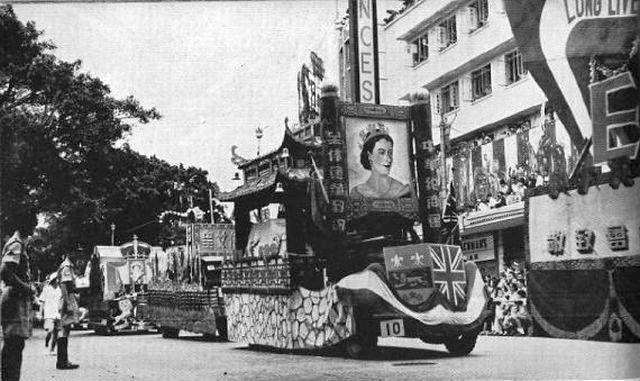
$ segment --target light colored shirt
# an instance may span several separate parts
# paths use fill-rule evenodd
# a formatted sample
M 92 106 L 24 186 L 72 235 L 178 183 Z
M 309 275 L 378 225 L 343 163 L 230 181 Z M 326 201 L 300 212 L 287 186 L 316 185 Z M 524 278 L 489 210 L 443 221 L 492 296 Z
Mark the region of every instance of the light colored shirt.
M 43 304 L 43 319 L 60 319 L 60 312 L 59 312 L 61 305 L 62 293 L 60 287 L 55 288 L 50 285 L 46 285 L 43 289 L 39 299 Z

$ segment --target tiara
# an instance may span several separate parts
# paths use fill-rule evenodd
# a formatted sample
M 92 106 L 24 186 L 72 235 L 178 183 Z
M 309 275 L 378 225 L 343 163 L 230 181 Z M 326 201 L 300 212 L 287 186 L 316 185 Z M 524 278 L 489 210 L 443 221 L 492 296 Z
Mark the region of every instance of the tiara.
M 389 135 L 388 130 L 383 123 L 377 122 L 375 123 L 370 123 L 364 128 L 359 132 L 359 136 L 360 140 L 358 144 L 360 150 L 362 150 L 367 141 L 377 136 L 384 135 Z

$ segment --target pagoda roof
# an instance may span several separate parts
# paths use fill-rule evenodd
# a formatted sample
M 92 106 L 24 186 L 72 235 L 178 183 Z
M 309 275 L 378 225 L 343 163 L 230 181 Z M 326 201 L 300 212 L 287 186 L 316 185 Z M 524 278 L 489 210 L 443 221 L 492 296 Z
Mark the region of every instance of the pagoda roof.
M 243 169 L 248 167 L 274 155 L 282 150 L 282 148 L 287 148 L 291 150 L 302 150 L 317 149 L 321 147 L 321 143 L 319 138 L 311 141 L 303 141 L 302 139 L 295 137 L 289 128 L 285 128 L 282 142 L 278 148 L 257 157 L 248 160 L 238 165 L 238 169 Z
M 275 187 L 278 182 L 288 183 L 295 182 L 308 182 L 311 178 L 309 168 L 300 169 L 298 168 L 291 168 L 286 170 L 280 169 L 276 171 L 268 173 L 246 182 L 232 191 L 222 193 L 219 198 L 222 202 L 234 201 L 240 198 L 260 194 L 263 192 L 275 192 Z M 272 186 L 274 189 L 270 190 Z

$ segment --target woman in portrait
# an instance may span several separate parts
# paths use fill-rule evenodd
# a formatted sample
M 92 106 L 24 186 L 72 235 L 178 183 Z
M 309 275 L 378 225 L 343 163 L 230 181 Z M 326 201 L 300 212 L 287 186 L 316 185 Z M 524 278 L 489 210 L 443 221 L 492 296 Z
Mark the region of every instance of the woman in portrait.
M 404 184 L 390 176 L 390 173 L 393 162 L 393 140 L 383 125 L 377 125 L 370 125 L 365 131 L 361 132 L 362 145 L 362 149 L 360 157 L 360 163 L 365 169 L 370 171 L 370 175 L 366 181 L 351 188 L 350 193 L 350 198 L 362 198 L 395 199 L 411 195 L 411 189 L 408 184 Z

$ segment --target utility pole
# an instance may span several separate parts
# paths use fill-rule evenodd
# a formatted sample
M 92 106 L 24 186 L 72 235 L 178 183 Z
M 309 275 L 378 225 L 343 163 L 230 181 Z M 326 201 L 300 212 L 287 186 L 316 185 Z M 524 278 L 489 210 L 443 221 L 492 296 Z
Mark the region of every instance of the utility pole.
M 214 217 L 213 204 L 213 200 L 212 189 L 209 189 L 209 200 L 210 214 L 211 222 L 213 225 L 214 221 Z
M 440 153 L 442 169 L 442 182 L 441 184 L 443 193 L 446 198 L 446 194 L 448 185 L 448 176 L 446 164 L 446 147 L 448 143 L 450 134 L 450 124 L 446 123 L 446 118 L 444 117 L 444 113 L 441 109 L 440 114 L 440 121 L 439 125 L 440 133 Z
M 2 203 L 3 195 L 2 188 L 3 190 L 2 182 L 3 178 L 4 156 L 5 151 L 3 144 L 3 132 L 4 128 L 0 122 L 0 247 L 3 243 L 3 239 L 2 228 L 4 217 L 3 219 Z

